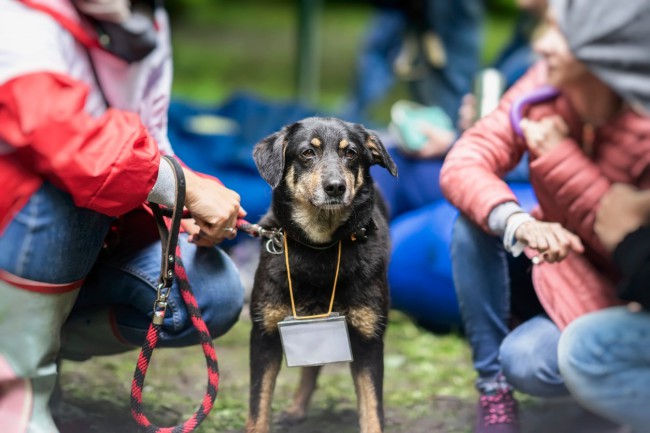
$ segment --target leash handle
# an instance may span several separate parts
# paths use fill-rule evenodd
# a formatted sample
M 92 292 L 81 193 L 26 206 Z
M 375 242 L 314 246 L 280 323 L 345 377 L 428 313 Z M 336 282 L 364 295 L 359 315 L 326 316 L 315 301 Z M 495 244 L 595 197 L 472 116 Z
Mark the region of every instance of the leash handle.
M 138 358 L 131 389 L 131 408 L 132 416 L 142 431 L 149 433 L 189 433 L 194 431 L 209 414 L 217 397 L 219 381 L 219 373 L 218 362 L 212 338 L 202 317 L 198 304 L 190 286 L 186 271 L 181 259 L 181 253 L 178 240 L 185 199 L 185 182 L 181 166 L 174 158 L 164 157 L 172 164 L 176 177 L 176 201 L 172 215 L 171 225 L 168 229 L 163 217 L 163 212 L 157 204 L 151 204 L 163 246 L 162 259 L 157 298 L 154 304 L 154 315 Z M 159 334 L 163 324 L 168 298 L 175 277 L 178 282 L 179 290 L 194 327 L 198 331 L 200 343 L 206 360 L 208 383 L 204 397 L 200 405 L 192 416 L 181 424 L 173 427 L 161 427 L 151 423 L 144 413 L 142 399 L 145 378 L 153 351 L 159 342 Z
M 178 241 L 185 200 L 186 190 L 186 186 L 184 174 L 181 166 L 175 158 L 167 156 L 162 157 L 172 165 L 175 176 L 175 193 L 176 197 L 171 216 L 171 226 L 168 228 L 163 217 L 165 214 L 158 204 L 151 203 L 150 206 L 154 215 L 163 248 L 161 262 L 161 272 L 158 280 L 157 293 L 157 298 L 153 306 L 154 315 L 153 322 L 158 325 L 162 325 L 167 306 L 167 300 L 170 294 L 172 285 L 174 280 L 174 266 L 176 258 L 176 249 Z

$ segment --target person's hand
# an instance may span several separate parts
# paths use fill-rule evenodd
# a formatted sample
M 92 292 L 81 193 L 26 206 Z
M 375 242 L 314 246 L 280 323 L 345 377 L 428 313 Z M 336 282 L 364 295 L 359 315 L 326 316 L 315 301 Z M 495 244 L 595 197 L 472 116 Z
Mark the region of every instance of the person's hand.
M 640 190 L 633 186 L 619 183 L 612 185 L 608 191 L 601 199 L 595 222 L 594 229 L 604 247 L 609 251 L 613 251 L 618 244 L 623 240 L 625 236 L 650 222 L 650 191 Z
M 561 143 L 569 134 L 569 128 L 565 121 L 558 115 L 553 115 L 544 118 L 539 121 L 533 121 L 525 118 L 521 120 L 520 125 L 525 137 L 526 143 L 531 153 L 535 156 L 540 156 L 548 153 Z
M 452 131 L 437 127 L 433 125 L 426 124 L 421 126 L 421 132 L 427 139 L 422 148 L 416 151 L 408 152 L 408 155 L 415 158 L 422 159 L 442 158 L 447 152 L 453 143 L 457 135 Z
M 526 245 L 530 248 L 536 250 L 540 253 L 540 258 L 547 262 L 553 263 L 561 261 L 568 255 L 571 250 L 578 253 L 584 253 L 584 247 L 579 237 L 567 230 L 561 225 L 557 223 L 550 223 L 536 220 L 526 222 L 521 225 L 515 233 L 515 238 Z
M 459 109 L 459 115 L 458 126 L 460 131 L 464 131 L 472 127 L 476 120 L 477 112 L 476 103 L 476 99 L 474 95 L 470 93 L 465 95 L 462 100 L 461 105 Z
M 202 236 L 200 228 L 194 219 L 183 219 L 181 222 L 181 226 L 188 235 L 188 241 L 198 246 L 205 247 L 211 247 L 215 245 L 215 242 L 213 242 L 206 236 Z M 229 235 L 229 233 L 226 234 Z
M 245 210 L 240 207 L 240 195 L 212 179 L 201 177 L 190 170 L 183 168 L 186 180 L 186 207 L 191 212 L 195 225 L 185 223 L 184 227 L 190 234 L 190 241 L 200 246 L 212 246 L 221 242 L 225 239 L 232 239 L 237 235 L 236 223 L 238 218 L 243 218 L 246 214 Z

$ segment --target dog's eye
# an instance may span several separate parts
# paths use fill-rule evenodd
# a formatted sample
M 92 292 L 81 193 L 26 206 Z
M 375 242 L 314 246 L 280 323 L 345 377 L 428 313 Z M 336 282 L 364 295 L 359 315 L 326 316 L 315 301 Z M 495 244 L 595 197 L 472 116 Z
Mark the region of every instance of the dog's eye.
M 301 156 L 305 159 L 311 159 L 315 157 L 316 155 L 315 151 L 313 149 L 309 148 L 310 149 L 304 149 L 306 150 L 302 151 Z
M 350 160 L 354 160 L 357 156 L 357 152 L 354 150 L 350 148 L 346 148 L 344 151 L 344 157 Z

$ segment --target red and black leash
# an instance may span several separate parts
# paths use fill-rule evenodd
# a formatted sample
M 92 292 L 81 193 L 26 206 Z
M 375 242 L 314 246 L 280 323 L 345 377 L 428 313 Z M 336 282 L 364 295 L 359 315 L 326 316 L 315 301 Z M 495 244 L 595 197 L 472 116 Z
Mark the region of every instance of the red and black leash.
M 163 217 L 163 212 L 158 205 L 152 204 L 151 207 L 155 217 L 163 246 L 163 251 L 157 298 L 153 306 L 154 316 L 138 358 L 131 389 L 131 411 L 135 420 L 142 430 L 148 433 L 188 433 L 194 431 L 209 414 L 217 397 L 219 381 L 218 361 L 210 333 L 206 326 L 188 280 L 180 255 L 178 240 L 185 198 L 185 180 L 181 166 L 174 158 L 166 157 L 173 167 L 176 177 L 176 201 L 171 219 L 171 225 L 168 230 Z M 206 392 L 201 404 L 192 416 L 181 424 L 173 427 L 161 427 L 151 423 L 144 413 L 142 398 L 144 383 L 152 354 L 158 342 L 174 277 L 178 282 L 180 293 L 194 327 L 198 332 L 200 341 L 207 365 L 208 381 Z

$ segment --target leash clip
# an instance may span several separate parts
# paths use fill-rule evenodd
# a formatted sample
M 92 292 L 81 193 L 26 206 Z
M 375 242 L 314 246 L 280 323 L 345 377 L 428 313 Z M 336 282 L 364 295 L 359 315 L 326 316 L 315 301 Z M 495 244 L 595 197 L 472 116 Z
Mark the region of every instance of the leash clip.
M 165 302 L 166 302 L 169 296 L 170 296 L 171 290 L 172 281 L 168 281 L 167 284 L 166 284 L 162 282 L 159 283 L 157 289 L 157 297 L 156 302 L 160 301 Z
M 258 224 L 252 224 L 242 220 L 237 223 L 237 228 L 245 232 L 254 237 L 263 237 L 268 239 L 265 244 L 265 248 L 267 252 L 278 255 L 284 253 L 284 235 L 281 229 L 267 229 Z
M 162 326 L 168 304 L 167 301 L 171 292 L 171 284 L 167 285 L 161 282 L 158 286 L 157 291 L 157 297 L 153 305 L 153 317 L 152 321 L 154 325 Z
M 155 300 L 153 308 L 153 317 L 152 322 L 154 325 L 161 326 L 163 325 L 165 315 L 167 306 L 168 305 L 167 301 Z
M 268 239 L 265 245 L 266 250 L 271 254 L 279 255 L 284 253 L 284 233 L 280 230 L 273 230 L 271 235 L 267 236 Z

